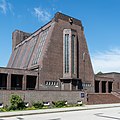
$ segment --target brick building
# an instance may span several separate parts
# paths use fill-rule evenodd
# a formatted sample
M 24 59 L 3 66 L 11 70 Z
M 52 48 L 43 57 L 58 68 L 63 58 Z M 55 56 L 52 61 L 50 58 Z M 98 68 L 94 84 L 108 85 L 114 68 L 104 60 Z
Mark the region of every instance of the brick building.
M 115 72 L 112 72 L 108 73 L 103 73 L 95 75 L 95 92 L 98 93 L 107 93 L 116 92 L 120 92 L 120 73 Z
M 13 32 L 12 37 L 12 52 L 7 68 L 2 68 L 1 71 L 2 72 L 6 74 L 1 74 L 1 78 L 3 78 L 3 81 L 1 81 L 1 84 L 4 89 L 17 89 L 21 90 L 22 89 L 27 90 L 25 89 L 47 90 L 81 90 L 85 88 L 89 89 L 90 92 L 94 92 L 94 75 L 87 46 L 86 41 L 84 35 L 83 27 L 81 21 L 76 19 L 60 13 L 56 13 L 55 17 L 48 23 L 33 33 L 31 34 L 27 33 L 17 30 Z M 31 72 L 32 75 L 30 76 L 27 71 Z M 7 71 L 6 73 L 3 71 Z M 10 72 L 13 71 L 12 73 Z
M 38 92 L 39 91 L 47 90 L 48 91 L 72 91 L 85 91 L 89 93 L 95 93 L 93 92 L 99 93 L 99 92 L 103 93 L 107 93 L 116 90 L 116 81 L 120 82 L 119 81 L 119 77 L 115 78 L 113 74 L 112 78 L 110 74 L 94 75 L 89 53 L 86 41 L 84 34 L 84 30 L 81 21 L 77 19 L 71 17 L 58 12 L 51 21 L 46 24 L 32 34 L 24 32 L 19 30 L 15 30 L 12 35 L 12 53 L 10 59 L 6 68 L 0 68 L 0 90 L 18 90 L 22 91 L 23 90 L 29 92 L 26 90 L 33 90 Z

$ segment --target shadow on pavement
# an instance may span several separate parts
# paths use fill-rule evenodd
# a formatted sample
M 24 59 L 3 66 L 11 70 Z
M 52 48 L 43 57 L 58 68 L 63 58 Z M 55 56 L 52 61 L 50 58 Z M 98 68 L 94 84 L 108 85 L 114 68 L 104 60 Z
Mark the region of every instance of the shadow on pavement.
M 120 118 L 109 116 L 103 115 L 103 113 L 96 113 L 98 114 L 93 114 L 99 117 L 101 117 L 113 119 L 120 120 Z
M 51 120 L 61 120 L 61 118 L 56 118 L 54 119 L 48 119 Z

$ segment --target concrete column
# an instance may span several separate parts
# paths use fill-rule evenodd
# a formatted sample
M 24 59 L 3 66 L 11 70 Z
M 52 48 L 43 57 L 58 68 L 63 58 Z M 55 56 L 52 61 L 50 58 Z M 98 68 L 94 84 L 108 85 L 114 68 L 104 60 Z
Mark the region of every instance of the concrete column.
M 71 79 L 70 86 L 70 92 L 72 89 L 72 81 Z
M 108 81 L 106 81 L 106 93 L 108 93 Z
M 64 88 L 64 84 L 65 83 L 61 82 L 61 90 L 62 90 L 66 89 Z
M 102 93 L 102 81 L 100 81 L 99 84 L 99 93 Z
M 8 73 L 7 80 L 7 90 L 11 90 L 11 75 L 12 74 Z
M 28 76 L 24 75 L 22 81 L 22 90 L 26 90 L 26 81 L 27 77 Z
M 37 76 L 36 80 L 36 84 L 35 89 L 38 90 L 39 90 L 39 77 Z
M 78 90 L 78 82 L 77 80 L 76 86 L 76 90 Z
M 112 92 L 113 90 L 113 81 L 112 83 Z

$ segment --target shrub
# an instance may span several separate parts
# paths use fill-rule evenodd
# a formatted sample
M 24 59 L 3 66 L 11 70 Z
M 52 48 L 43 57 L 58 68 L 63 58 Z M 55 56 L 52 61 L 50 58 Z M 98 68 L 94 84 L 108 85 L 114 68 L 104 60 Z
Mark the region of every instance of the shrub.
M 54 106 L 60 108 L 66 106 L 65 103 L 67 101 L 58 101 L 56 102 L 52 102 Z
M 41 108 L 46 109 L 51 108 L 48 106 L 44 106 Z
M 8 111 L 4 108 L 0 108 L 0 112 L 5 112 Z
M 31 107 L 26 108 L 26 110 L 35 110 L 37 109 L 33 106 Z
M 43 103 L 39 102 L 35 102 L 37 103 L 33 103 L 33 106 L 38 109 L 44 108 L 42 107 L 44 106 Z
M 26 107 L 25 106 L 24 102 L 20 96 L 13 94 L 11 97 L 10 101 L 11 105 L 9 109 L 10 110 L 22 110 Z
M 0 108 L 0 112 L 4 112 L 9 111 L 8 109 L 8 105 L 4 106 L 2 107 L 4 108 Z

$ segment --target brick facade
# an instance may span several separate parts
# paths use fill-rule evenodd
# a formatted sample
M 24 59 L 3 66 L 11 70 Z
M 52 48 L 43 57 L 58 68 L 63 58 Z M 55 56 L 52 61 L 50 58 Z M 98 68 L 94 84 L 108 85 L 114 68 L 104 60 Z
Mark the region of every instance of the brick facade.
M 83 101 L 81 102 L 86 103 L 86 96 L 82 97 L 81 98 L 81 93 L 85 93 L 84 92 L 78 91 L 35 91 L 37 90 L 31 91 L 11 91 L 3 90 L 1 91 L 0 92 L 0 103 L 4 103 L 4 105 L 10 105 L 10 98 L 12 94 L 16 94 L 20 96 L 21 96 L 21 97 L 25 102 L 29 102 L 31 104 L 35 102 L 41 101 L 42 102 L 46 102 L 51 101 L 49 102 L 56 101 L 60 101 L 64 100 L 68 102 L 68 103 L 72 103 L 77 104 L 77 101 Z M 72 99 L 73 98 L 75 99 Z
M 18 30 L 14 31 L 12 35 L 12 53 L 8 63 L 7 68 L 0 68 L 0 89 L 10 90 L 24 90 L 20 91 L 25 94 L 30 92 L 30 94 L 26 99 L 30 97 L 30 101 L 32 99 L 31 94 L 36 93 L 33 95 L 43 94 L 48 96 L 52 96 L 53 92 L 57 97 L 57 94 L 53 91 L 57 91 L 58 95 L 66 94 L 69 100 L 69 95 L 72 94 L 71 98 L 76 98 L 73 94 L 77 95 L 77 91 L 85 91 L 88 93 L 95 93 L 93 92 L 102 93 L 109 93 L 113 91 L 120 91 L 120 86 L 119 82 L 120 74 L 116 74 L 110 73 L 111 74 L 94 75 L 90 57 L 86 41 L 82 24 L 80 20 L 71 17 L 58 12 L 50 22 L 43 26 L 32 34 L 28 33 Z M 34 90 L 33 92 L 27 91 L 23 91 L 26 90 Z M 46 89 L 46 92 L 40 92 Z M 43 95 L 40 99 L 44 99 Z M 6 95 L 8 91 L 4 92 Z M 64 91 L 71 91 L 69 92 L 62 92 Z M 45 96 L 45 100 L 48 98 Z M 18 91 L 13 92 L 19 93 Z M 65 96 L 63 98 L 67 99 Z M 50 95 L 47 94 L 50 93 Z
M 95 81 L 101 81 L 99 82 L 105 81 L 106 83 L 110 83 L 111 81 L 112 85 L 112 91 L 116 92 L 120 92 L 120 73 L 112 72 L 110 73 L 104 73 L 95 75 Z M 106 89 L 107 94 L 109 91 L 108 92 L 109 87 L 110 86 L 106 84 L 106 87 L 108 87 L 108 89 Z M 101 91 L 101 93 L 102 93 L 102 92 Z
M 83 27 L 81 21 L 71 17 L 58 12 L 51 21 L 44 26 L 39 29 L 32 34 L 30 34 L 20 31 L 16 30 L 18 31 L 13 32 L 13 49 L 12 54 L 7 67 L 11 68 L 24 69 L 33 71 L 37 71 L 38 75 L 37 91 L 38 90 L 78 90 L 87 89 L 88 92 L 94 92 L 94 74 L 87 45 L 84 34 Z M 65 42 L 65 34 L 69 34 L 69 43 L 68 45 L 69 49 L 67 55 L 69 54 L 69 59 L 68 57 L 69 63 L 68 62 L 69 67 L 69 77 L 65 72 L 64 74 L 65 64 L 65 58 L 64 60 L 65 54 L 66 54 L 64 50 Z M 64 33 L 64 31 L 69 29 L 70 33 Z M 74 35 L 75 39 L 72 43 L 72 37 Z M 56 87 L 52 84 L 57 84 L 58 86 Z M 73 68 L 74 69 L 74 73 L 72 73 Z M 46 84 L 48 84 L 49 85 L 47 87 Z M 73 47 L 73 43 L 74 41 L 74 45 Z M 81 85 L 84 84 L 84 86 Z M 89 86 L 86 85 L 89 84 Z
M 90 93 L 92 94 L 88 94 L 87 103 L 88 104 L 107 104 L 116 103 L 120 103 L 120 98 L 119 98 L 114 95 L 110 93 L 98 93 L 100 94 L 96 93 Z

